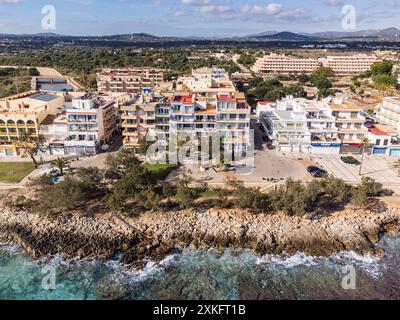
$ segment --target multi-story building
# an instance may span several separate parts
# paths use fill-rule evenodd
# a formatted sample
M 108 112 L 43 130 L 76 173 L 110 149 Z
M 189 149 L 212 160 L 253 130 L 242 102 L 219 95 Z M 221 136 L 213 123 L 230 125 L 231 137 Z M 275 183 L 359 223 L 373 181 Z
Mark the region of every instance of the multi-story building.
M 358 54 L 360 55 L 342 56 L 328 56 L 321 60 L 321 61 L 325 67 L 330 67 L 334 71 L 336 75 L 342 76 L 349 75 L 357 75 L 365 72 L 370 69 L 373 64 L 378 61 L 378 58 L 374 55 Z
M 39 140 L 40 136 L 39 131 L 40 127 L 47 117 L 58 114 L 63 108 L 65 99 L 63 93 L 51 93 L 35 91 L 13 96 L 0 100 L 0 156 L 11 156 L 20 154 L 19 142 L 23 142 L 35 140 Z
M 381 124 L 386 125 L 391 127 L 399 132 L 400 132 L 400 97 L 385 97 L 382 103 L 379 108 L 379 111 L 377 117 L 378 120 Z
M 68 130 L 68 124 L 67 117 L 65 111 L 61 113 L 56 115 L 48 115 L 41 125 L 40 124 L 39 132 L 41 139 L 47 147 L 44 153 L 48 155 L 65 155 L 65 149 L 64 144 L 69 135 Z
M 222 140 L 222 147 L 226 152 L 242 156 L 248 152 L 251 143 L 250 138 L 250 108 L 243 93 L 237 92 L 232 94 L 221 93 L 214 96 L 205 97 L 198 94 L 190 93 L 173 97 L 170 100 L 170 132 L 177 134 L 182 133 L 189 134 L 196 134 L 198 138 L 214 135 Z
M 94 155 L 100 150 L 102 146 L 107 144 L 111 140 L 114 133 L 118 128 L 118 110 L 114 101 L 109 101 L 90 93 L 79 97 L 73 98 L 71 102 L 67 102 L 66 107 L 66 113 L 68 136 L 64 142 L 66 154 L 87 155 Z
M 360 74 L 370 69 L 373 63 L 379 60 L 375 55 L 359 55 L 337 56 L 328 56 L 325 58 L 300 58 L 292 56 L 279 55 L 275 54 L 270 54 L 258 59 L 252 69 L 252 71 L 261 74 L 296 74 L 303 73 L 310 74 L 320 67 L 323 66 L 332 68 L 336 75 L 343 76 Z
M 246 153 L 250 144 L 250 108 L 246 101 L 244 94 L 237 91 L 232 81 L 225 77 L 223 70 L 213 69 L 200 69 L 193 72 L 194 76 L 178 78 L 177 92 L 169 94 L 168 99 L 144 93 L 134 98 L 130 103 L 126 103 L 121 107 L 124 131 L 124 146 L 135 148 L 140 145 L 140 139 L 150 132 L 157 138 L 168 138 L 172 133 L 190 135 L 195 134 L 200 138 L 217 132 L 223 141 L 227 152 L 237 153 L 243 150 L 242 154 Z
M 365 126 L 366 118 L 363 116 L 361 108 L 355 104 L 349 101 L 336 100 L 328 103 L 336 122 L 336 126 L 338 130 L 338 137 L 341 142 L 341 153 L 358 153 L 362 152 L 362 141 L 368 137 L 368 130 Z
M 258 58 L 255 64 L 252 68 L 253 72 L 261 74 L 287 74 L 306 73 L 310 74 L 323 64 L 317 59 L 305 58 L 300 58 L 291 56 L 271 54 L 260 58 Z
M 152 95 L 145 95 L 135 95 L 131 101 L 125 103 L 121 106 L 123 134 L 124 139 L 123 143 L 126 148 L 138 148 L 142 139 L 146 139 L 149 135 L 155 138 L 156 130 L 156 110 L 157 102 L 155 102 Z
M 97 83 L 99 91 L 114 92 L 122 92 L 139 93 L 143 91 L 150 91 L 154 89 L 164 81 L 164 73 L 162 70 L 151 68 L 117 68 L 115 69 L 104 69 L 99 73 L 97 75 Z
M 288 98 L 277 102 L 276 111 L 272 112 L 263 113 L 262 122 L 267 132 L 271 134 L 271 138 L 280 150 L 319 153 L 339 153 L 340 143 L 337 136 L 338 130 L 335 125 L 335 119 L 332 115 L 332 111 L 323 103 L 316 101 L 311 101 L 304 99 L 296 99 Z M 274 127 L 277 132 L 274 134 Z M 272 119 L 267 119 L 272 115 Z
M 196 78 L 197 79 L 224 79 L 229 80 L 229 76 L 225 69 L 222 69 L 214 67 L 210 68 L 204 67 L 205 68 L 201 68 L 192 70 L 192 76 Z
M 261 112 L 260 120 L 267 133 L 279 150 L 286 151 L 295 151 L 315 153 L 359 153 L 362 149 L 362 140 L 368 136 L 368 130 L 364 125 L 366 119 L 362 115 L 362 109 L 349 102 L 335 101 L 335 103 L 331 103 L 327 101 L 322 102 L 313 100 L 287 98 L 277 102 L 276 110 L 269 110 L 265 112 Z
M 260 120 L 262 125 L 275 146 L 277 147 L 279 151 L 288 152 L 310 152 L 311 146 L 311 135 L 307 127 L 307 119 L 304 113 L 295 112 L 292 110 L 289 111 L 285 110 L 277 110 L 273 111 L 262 112 Z

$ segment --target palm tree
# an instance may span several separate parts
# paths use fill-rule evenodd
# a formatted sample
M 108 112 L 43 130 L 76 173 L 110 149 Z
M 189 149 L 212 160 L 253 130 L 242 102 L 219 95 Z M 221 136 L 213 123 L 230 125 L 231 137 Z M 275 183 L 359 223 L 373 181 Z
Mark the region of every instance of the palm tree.
M 360 166 L 359 170 L 359 174 L 361 177 L 363 162 L 364 164 L 364 157 L 366 149 L 368 149 L 371 145 L 371 143 L 368 138 L 363 138 L 365 139 L 362 139 L 361 143 L 363 147 L 362 148 L 362 157 Z
M 398 176 L 400 176 L 400 159 L 396 160 L 396 161 L 393 165 L 394 168 L 399 170 L 398 172 Z
M 60 171 L 61 176 L 63 176 L 64 172 L 64 168 L 69 165 L 69 161 L 63 158 L 59 157 L 57 159 L 53 160 L 52 164 L 51 162 L 51 167 L 56 168 L 58 168 Z

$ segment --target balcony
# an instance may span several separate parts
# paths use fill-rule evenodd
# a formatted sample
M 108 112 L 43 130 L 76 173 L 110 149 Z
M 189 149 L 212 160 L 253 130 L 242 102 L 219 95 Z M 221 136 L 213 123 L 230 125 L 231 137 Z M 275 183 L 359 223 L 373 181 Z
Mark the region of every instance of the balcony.
M 135 137 L 139 135 L 138 131 L 134 131 L 124 130 L 122 134 L 124 136 L 126 136 Z

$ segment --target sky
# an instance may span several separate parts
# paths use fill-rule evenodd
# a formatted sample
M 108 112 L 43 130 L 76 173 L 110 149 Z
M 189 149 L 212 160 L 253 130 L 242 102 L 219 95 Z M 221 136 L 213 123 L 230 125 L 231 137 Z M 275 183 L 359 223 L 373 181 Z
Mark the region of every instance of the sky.
M 327 31 L 353 31 L 343 29 L 342 22 L 344 16 L 342 12 L 344 5 L 353 5 L 355 9 L 355 30 L 380 29 L 395 27 L 400 28 L 400 0 L 274 0 L 270 1 L 258 0 L 44 0 L 0 0 L 0 33 L 29 33 L 51 32 L 66 35 L 107 35 L 145 32 L 159 36 L 193 36 L 204 37 L 243 36 L 268 31 L 288 31 L 300 33 Z M 55 24 L 50 25 L 56 29 L 43 28 L 42 20 L 47 17 L 42 12 L 44 5 L 52 5 L 55 10 Z

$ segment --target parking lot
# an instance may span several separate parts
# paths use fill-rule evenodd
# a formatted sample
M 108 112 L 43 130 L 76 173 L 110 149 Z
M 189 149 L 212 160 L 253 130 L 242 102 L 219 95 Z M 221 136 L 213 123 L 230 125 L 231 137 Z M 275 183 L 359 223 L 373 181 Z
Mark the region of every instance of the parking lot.
M 359 174 L 360 165 L 352 165 L 344 164 L 340 159 L 342 155 L 308 155 L 297 153 L 285 154 L 285 156 L 293 159 L 306 158 L 313 162 L 316 165 L 326 170 L 335 177 L 339 178 L 351 183 L 357 183 L 361 181 L 362 177 L 370 177 L 383 184 L 390 185 L 400 185 L 400 178 L 398 174 L 398 170 L 393 168 L 396 158 L 374 155 L 366 155 L 364 158 L 364 162 L 362 168 L 361 177 Z M 354 156 L 356 159 L 361 160 L 361 156 Z

